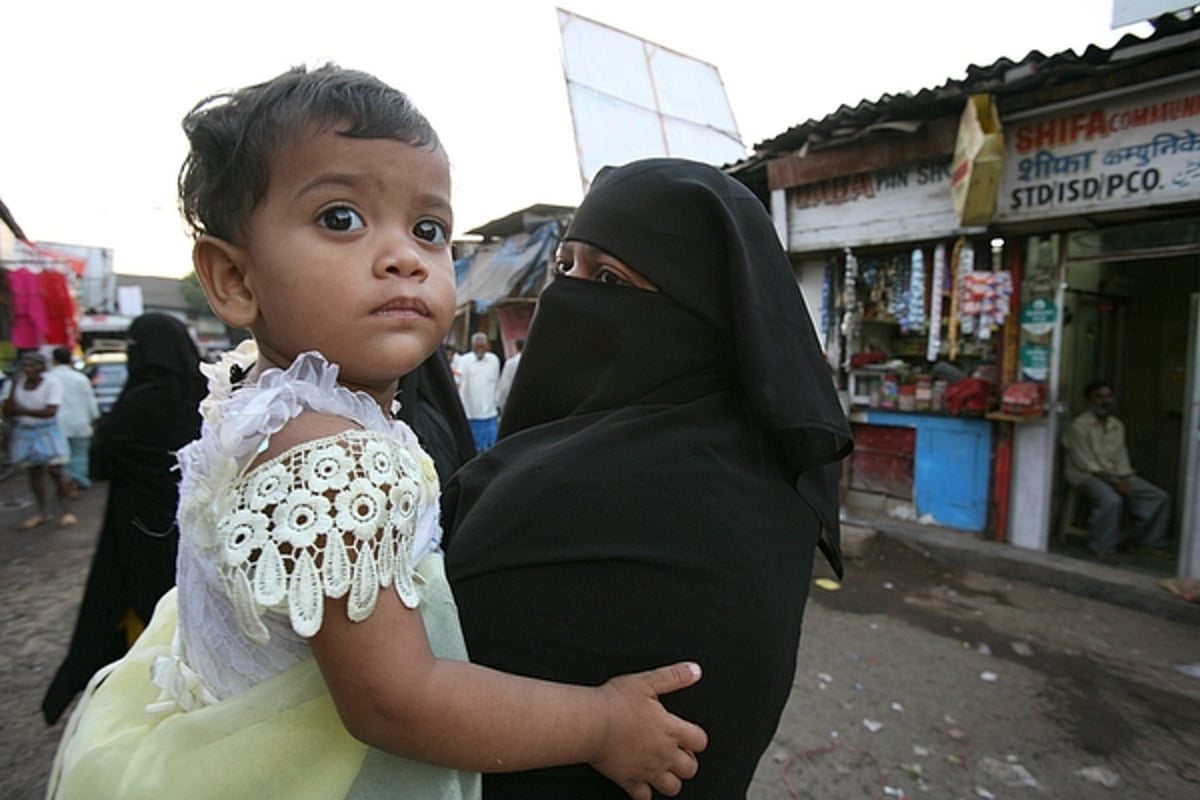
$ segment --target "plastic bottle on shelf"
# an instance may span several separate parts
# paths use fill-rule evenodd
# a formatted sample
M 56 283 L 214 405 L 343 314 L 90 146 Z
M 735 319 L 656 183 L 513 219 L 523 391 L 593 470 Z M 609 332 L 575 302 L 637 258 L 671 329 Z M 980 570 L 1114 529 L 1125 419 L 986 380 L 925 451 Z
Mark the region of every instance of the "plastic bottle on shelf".
M 914 411 L 928 412 L 932 410 L 932 399 L 933 393 L 931 376 L 927 375 L 921 375 L 917 377 L 915 386 L 914 407 Z
M 931 411 L 941 413 L 946 410 L 945 395 L 948 384 L 946 380 L 940 378 L 932 381 L 931 394 Z
M 893 373 L 886 373 L 883 378 L 880 387 L 880 398 L 879 407 L 885 409 L 896 409 L 898 405 L 899 391 L 899 384 L 897 375 Z

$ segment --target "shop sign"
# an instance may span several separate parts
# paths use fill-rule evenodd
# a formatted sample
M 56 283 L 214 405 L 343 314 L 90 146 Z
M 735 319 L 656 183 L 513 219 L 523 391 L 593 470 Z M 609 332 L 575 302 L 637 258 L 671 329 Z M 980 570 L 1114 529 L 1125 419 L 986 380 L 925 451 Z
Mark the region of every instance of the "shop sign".
M 1194 80 L 1173 86 L 1155 89 L 1005 124 L 1005 167 L 995 222 L 1008 222 L 1200 200 L 1200 83 Z
M 1050 345 L 1033 342 L 1028 342 L 1020 346 L 1020 369 L 1022 378 L 1039 382 L 1045 382 L 1049 375 L 1051 356 L 1051 349 Z
M 950 191 L 952 163 L 948 159 L 932 162 L 922 162 L 875 172 L 835 178 L 788 189 L 788 250 L 795 252 L 901 242 L 952 235 L 960 227 Z
M 1021 307 L 1020 318 L 1021 329 L 1033 335 L 1043 335 L 1052 331 L 1057 315 L 1056 305 L 1050 300 L 1044 297 L 1035 297 Z

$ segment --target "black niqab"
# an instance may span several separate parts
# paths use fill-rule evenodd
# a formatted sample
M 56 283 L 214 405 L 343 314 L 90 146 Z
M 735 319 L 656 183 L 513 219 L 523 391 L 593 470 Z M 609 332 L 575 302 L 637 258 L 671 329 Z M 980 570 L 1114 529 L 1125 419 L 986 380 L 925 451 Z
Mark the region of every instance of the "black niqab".
M 648 279 L 658 290 L 655 297 L 620 297 L 595 308 L 584 302 L 567 310 L 575 319 L 544 325 L 556 333 L 527 342 L 523 365 L 534 364 L 514 382 L 500 435 L 570 414 L 659 399 L 664 383 L 686 381 L 696 385 L 710 376 L 710 390 L 731 386 L 744 412 L 761 427 L 785 460 L 787 475 L 822 521 L 822 548 L 840 575 L 836 464 L 852 447 L 849 428 L 788 258 L 760 201 L 743 185 L 709 166 L 672 159 L 651 159 L 601 171 L 563 238 L 607 251 Z M 556 314 L 553 286 L 550 302 L 542 303 L 539 314 Z

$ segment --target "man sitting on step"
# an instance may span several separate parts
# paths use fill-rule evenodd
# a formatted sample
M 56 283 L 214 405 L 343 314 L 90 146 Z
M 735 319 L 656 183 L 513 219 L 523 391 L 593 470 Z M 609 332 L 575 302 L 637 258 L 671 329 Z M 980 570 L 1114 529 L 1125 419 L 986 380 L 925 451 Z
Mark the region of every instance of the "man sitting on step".
M 1168 525 L 1170 517 L 1170 497 L 1166 492 L 1135 474 L 1127 451 L 1124 424 L 1113 415 L 1113 390 L 1107 381 L 1094 381 L 1083 391 L 1089 407 L 1073 420 L 1064 435 L 1063 442 L 1067 457 L 1064 464 L 1064 476 L 1070 485 L 1080 488 L 1089 498 L 1091 505 L 1089 520 L 1089 547 L 1100 558 L 1114 561 L 1120 537 L 1119 526 L 1123 509 L 1127 508 L 1136 523 L 1131 544 L 1157 554 L 1168 555 Z

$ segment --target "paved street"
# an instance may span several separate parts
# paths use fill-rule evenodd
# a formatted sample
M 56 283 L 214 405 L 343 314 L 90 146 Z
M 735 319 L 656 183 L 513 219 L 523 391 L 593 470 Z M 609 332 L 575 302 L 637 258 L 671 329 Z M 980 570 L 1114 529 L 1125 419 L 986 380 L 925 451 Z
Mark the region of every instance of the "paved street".
M 854 800 L 896 797 L 971 798 L 1180 798 L 1200 795 L 1200 680 L 1178 668 L 1200 664 L 1200 627 L 1187 616 L 1148 612 L 929 557 L 902 536 L 871 538 L 839 590 L 813 589 L 792 697 L 775 741 L 760 766 L 750 800 Z M 0 483 L 0 535 L 5 555 L 0 571 L 3 624 L 0 647 L 0 798 L 40 798 L 62 725 L 47 729 L 38 712 L 42 692 L 63 654 L 102 511 L 104 486 L 86 492 L 78 505 L 81 525 L 68 531 L 50 527 L 22 533 L 14 528 L 30 511 L 24 475 Z
M 1200 661 L 1200 627 L 1019 580 L 949 566 L 894 538 L 875 538 L 866 556 L 851 566 L 845 587 L 835 592 L 813 589 L 791 700 L 774 745 L 760 766 L 751 800 L 882 798 L 886 797 L 979 798 L 1178 798 L 1200 796 L 1200 681 L 1176 668 Z

